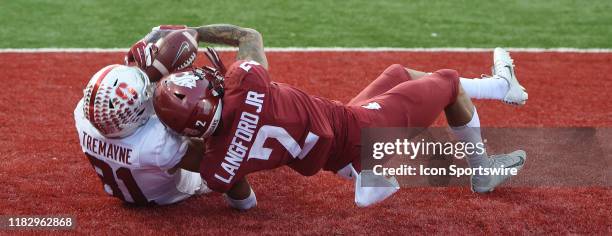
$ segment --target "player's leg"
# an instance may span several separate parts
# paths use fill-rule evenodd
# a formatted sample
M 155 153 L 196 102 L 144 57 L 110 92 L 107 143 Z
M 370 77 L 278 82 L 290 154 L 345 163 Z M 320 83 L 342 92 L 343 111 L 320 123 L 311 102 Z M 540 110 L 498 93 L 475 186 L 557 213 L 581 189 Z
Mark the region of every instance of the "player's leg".
M 476 78 L 472 79 L 466 78 L 460 78 L 461 85 L 470 98 L 477 99 L 482 99 L 503 100 L 509 88 L 508 84 L 505 80 L 492 77 L 488 78 L 484 77 L 482 78 Z
M 524 105 L 528 99 L 528 95 L 524 87 L 520 85 L 514 72 L 514 64 L 508 52 L 500 48 L 495 48 L 493 56 L 493 76 L 484 76 L 481 78 L 476 78 L 472 79 L 468 78 L 460 78 L 461 85 L 468 96 L 473 99 L 488 99 L 499 100 L 509 104 L 518 105 Z M 409 74 L 411 79 L 418 79 L 430 74 L 406 68 L 407 73 Z
M 360 103 L 373 97 L 381 94 L 396 86 L 396 85 L 411 79 L 404 69 L 404 67 L 398 64 L 394 64 L 385 69 L 378 77 L 362 90 L 359 94 L 349 101 L 348 105 L 357 105 Z
M 473 99 L 484 99 L 503 100 L 508 92 L 509 90 L 509 83 L 505 80 L 498 76 L 490 76 L 492 77 L 472 78 L 460 78 L 461 85 L 468 96 Z M 410 78 L 415 80 L 422 78 L 432 73 L 428 73 L 415 70 L 409 68 L 405 68 L 406 72 L 410 75 Z
M 475 107 L 461 86 L 459 86 L 459 92 L 456 101 L 445 108 L 445 114 L 453 132 L 459 141 L 472 143 L 474 144 L 483 143 L 481 134 L 479 117 Z M 486 151 L 482 153 L 475 152 L 467 157 L 467 161 L 470 167 L 474 168 L 478 167 L 489 168 L 514 168 L 518 171 L 523 167 L 526 157 L 526 153 L 520 150 L 507 154 L 499 155 L 492 158 L 488 157 Z M 473 175 L 471 178 L 472 190 L 480 193 L 492 191 L 495 187 L 511 177 L 511 175 Z
M 415 80 L 406 80 L 389 89 L 381 85 L 374 87 L 381 90 L 369 90 L 360 94 L 361 98 L 356 100 L 349 107 L 363 126 L 368 127 L 407 127 L 422 128 L 431 125 L 448 104 L 454 103 L 458 84 L 458 79 L 455 71 L 457 82 L 453 84 L 447 80 L 441 79 L 432 79 L 428 77 L 439 77 L 438 71 L 432 75 L 420 71 L 420 74 L 414 74 Z M 358 206 L 367 206 L 382 201 L 398 191 L 399 185 L 394 178 L 388 179 L 382 176 L 377 176 L 368 171 L 358 172 L 361 168 L 361 162 L 357 154 L 352 163 L 337 171 L 339 175 L 355 179 L 355 201 Z M 363 178 L 378 182 L 378 187 L 365 187 L 360 185 Z M 398 66 L 395 71 L 410 75 L 410 71 Z M 376 96 L 372 91 L 380 92 Z M 377 104 L 377 106 L 369 106 L 369 104 Z M 424 77 L 426 79 L 418 79 Z
M 473 143 L 483 143 L 480 130 L 480 122 L 478 114 L 475 107 L 466 93 L 462 86 L 458 86 L 458 94 L 455 102 L 447 106 L 444 111 L 448 124 L 456 137 L 459 141 Z M 481 154 L 476 153 L 468 156 L 467 161 L 470 167 L 488 166 L 488 157 L 486 151 Z
M 384 93 L 401 83 L 412 80 L 418 80 L 432 73 L 423 72 L 405 67 L 398 64 L 395 64 L 388 67 L 385 71 L 348 103 L 348 105 L 357 105 L 367 100 Z M 488 78 L 476 79 L 461 78 L 460 81 L 469 97 L 475 99 L 491 99 L 507 101 L 510 103 L 517 103 L 526 100 L 526 92 L 525 94 L 525 98 L 515 99 L 506 99 L 511 90 L 509 80 L 504 79 L 494 73 L 494 76 Z M 520 85 L 516 79 L 514 80 L 519 87 Z
M 499 66 L 498 69 L 494 71 L 494 75 L 488 77 L 484 76 L 481 78 L 460 78 L 460 83 L 468 97 L 472 99 L 484 99 L 499 100 L 509 104 L 518 105 L 524 105 L 528 97 L 528 95 L 523 87 L 519 83 L 513 73 L 506 76 L 499 75 L 507 71 L 505 68 L 500 72 Z M 423 77 L 429 73 L 413 70 L 406 68 L 412 79 L 418 79 Z
M 407 67 L 403 69 L 409 74 L 411 79 L 413 80 L 417 80 L 422 78 L 432 73 L 428 73 L 426 72 L 415 70 Z
M 511 104 L 520 105 L 524 104 L 527 98 L 527 93 L 523 91 L 517 96 L 512 96 L 513 94 L 517 94 L 516 91 L 510 89 L 512 83 L 524 90 L 524 89 L 518 82 L 514 76 L 508 77 L 514 80 L 506 79 L 494 70 L 494 75 L 489 77 L 475 78 L 460 78 L 460 83 L 468 97 L 472 99 L 488 99 L 504 101 Z M 417 80 L 423 78 L 430 73 L 415 70 L 408 68 L 404 68 L 412 80 Z
M 380 95 L 365 101 L 369 103 L 379 103 L 378 109 L 372 110 L 367 107 L 361 107 L 360 110 L 368 114 L 367 118 L 372 127 L 413 127 L 418 128 L 430 126 L 443 110 L 456 137 L 462 142 L 481 143 L 480 124 L 478 114 L 468 95 L 463 89 L 457 72 L 453 70 L 440 70 L 426 76 L 422 79 L 402 83 Z M 488 168 L 505 166 L 507 168 L 521 168 L 525 159 L 525 152 L 519 151 L 491 160 L 486 153 L 470 155 L 467 160 L 471 167 L 484 167 Z M 473 176 L 473 190 L 477 192 L 485 192 L 489 191 L 511 176 Z
M 382 94 L 388 91 L 401 83 L 412 80 L 417 80 L 422 78 L 432 73 L 424 72 L 408 68 L 403 66 L 399 64 L 393 64 L 387 68 L 379 76 L 348 103 L 348 105 L 358 105 L 363 103 L 363 101 L 370 99 L 374 97 Z

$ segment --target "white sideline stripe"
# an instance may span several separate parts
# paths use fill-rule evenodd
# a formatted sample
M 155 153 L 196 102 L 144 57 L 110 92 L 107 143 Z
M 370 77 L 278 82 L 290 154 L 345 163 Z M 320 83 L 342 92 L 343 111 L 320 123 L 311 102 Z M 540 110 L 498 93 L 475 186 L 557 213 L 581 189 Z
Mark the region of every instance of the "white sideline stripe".
M 269 47 L 265 48 L 265 52 L 491 52 L 494 48 L 402 48 L 384 47 L 362 48 L 327 47 Z M 104 53 L 127 52 L 129 48 L 5 48 L 0 49 L 0 53 Z M 570 53 L 612 53 L 612 49 L 606 48 L 588 48 L 584 49 L 578 48 L 505 48 L 508 50 L 514 52 L 529 52 L 534 53 L 547 52 Z M 221 47 L 215 48 L 219 51 L 236 51 L 236 48 Z M 200 47 L 200 51 L 204 50 Z

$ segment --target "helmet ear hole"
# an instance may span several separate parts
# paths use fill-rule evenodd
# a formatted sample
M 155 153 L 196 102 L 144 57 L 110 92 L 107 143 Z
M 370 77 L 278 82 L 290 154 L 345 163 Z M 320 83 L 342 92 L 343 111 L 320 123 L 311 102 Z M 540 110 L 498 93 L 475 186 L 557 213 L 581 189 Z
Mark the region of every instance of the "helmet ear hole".
M 184 94 L 176 93 L 175 91 L 174 95 L 181 100 L 182 100 L 186 97 L 185 96 Z

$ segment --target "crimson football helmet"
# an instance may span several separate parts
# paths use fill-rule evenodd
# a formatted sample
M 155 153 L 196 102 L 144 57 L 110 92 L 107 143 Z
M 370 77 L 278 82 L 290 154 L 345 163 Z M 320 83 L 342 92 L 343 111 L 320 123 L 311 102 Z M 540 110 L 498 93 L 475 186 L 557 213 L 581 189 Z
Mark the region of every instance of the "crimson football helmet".
M 223 84 L 223 76 L 220 71 L 209 67 L 203 67 L 192 71 L 175 73 L 165 77 L 158 84 L 154 94 L 154 108 L 157 115 L 161 122 L 167 127 L 179 134 L 191 137 L 206 138 L 212 135 L 220 121 L 222 108 Z

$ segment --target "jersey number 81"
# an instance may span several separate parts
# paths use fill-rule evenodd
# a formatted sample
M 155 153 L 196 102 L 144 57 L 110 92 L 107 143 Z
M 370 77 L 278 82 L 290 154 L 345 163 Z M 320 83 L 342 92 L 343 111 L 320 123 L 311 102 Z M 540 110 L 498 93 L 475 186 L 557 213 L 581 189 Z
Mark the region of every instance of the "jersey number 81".
M 93 167 L 99 169 L 102 173 L 96 171 L 98 175 L 102 181 L 105 185 L 111 188 L 114 197 L 116 197 L 126 202 L 127 202 L 116 180 L 115 173 L 118 179 L 122 181 L 124 185 L 131 197 L 133 201 L 136 205 L 155 205 L 154 201 L 149 202 L 141 190 L 138 186 L 129 169 L 124 167 L 118 168 L 114 174 L 113 169 L 105 162 L 85 153 Z

